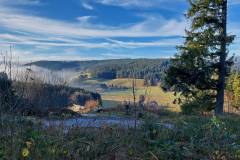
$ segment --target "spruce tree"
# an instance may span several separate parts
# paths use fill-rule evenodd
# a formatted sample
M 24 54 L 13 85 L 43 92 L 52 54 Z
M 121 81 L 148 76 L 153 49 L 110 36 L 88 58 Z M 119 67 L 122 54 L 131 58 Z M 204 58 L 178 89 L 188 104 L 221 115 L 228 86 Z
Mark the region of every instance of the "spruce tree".
M 186 30 L 185 43 L 181 46 L 178 47 L 178 53 L 171 60 L 170 66 L 166 74 L 165 83 L 175 91 L 180 92 L 183 97 L 184 97 L 185 103 L 190 103 L 194 101 L 204 100 L 202 94 L 206 98 L 211 99 L 211 103 L 208 107 L 212 106 L 212 109 L 215 108 L 215 113 L 220 115 L 223 111 L 224 97 L 225 79 L 228 73 L 228 71 L 232 63 L 232 59 L 227 59 L 228 55 L 227 47 L 234 40 L 234 36 L 230 35 L 227 35 L 227 0 L 189 0 L 190 8 L 186 16 L 191 22 L 190 29 Z

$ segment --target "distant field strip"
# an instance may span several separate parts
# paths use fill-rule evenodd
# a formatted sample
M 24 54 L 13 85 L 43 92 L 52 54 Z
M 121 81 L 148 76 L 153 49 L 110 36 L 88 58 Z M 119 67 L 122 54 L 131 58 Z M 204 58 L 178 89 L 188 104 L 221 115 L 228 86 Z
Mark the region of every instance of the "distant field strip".
M 175 104 L 173 104 L 174 98 L 174 94 L 171 92 L 164 92 L 161 88 L 156 86 L 157 87 L 149 87 L 147 91 L 147 101 L 151 101 L 155 100 L 158 104 L 164 106 L 168 106 L 171 110 L 178 111 L 179 111 L 179 106 Z M 108 103 L 109 104 L 113 105 L 114 103 L 117 104 L 126 100 L 127 101 L 133 101 L 133 99 L 132 90 L 130 89 L 123 91 L 114 91 L 106 92 L 102 94 L 102 99 Z M 146 87 L 138 87 L 136 90 L 136 95 L 138 101 L 138 99 L 139 95 L 144 95 L 146 91 Z
M 133 81 L 133 79 L 124 78 L 121 78 L 117 79 L 111 80 L 107 82 L 107 85 L 113 85 L 125 87 L 132 87 Z M 144 87 L 144 80 L 142 79 L 138 79 L 134 80 L 136 81 L 136 87 Z

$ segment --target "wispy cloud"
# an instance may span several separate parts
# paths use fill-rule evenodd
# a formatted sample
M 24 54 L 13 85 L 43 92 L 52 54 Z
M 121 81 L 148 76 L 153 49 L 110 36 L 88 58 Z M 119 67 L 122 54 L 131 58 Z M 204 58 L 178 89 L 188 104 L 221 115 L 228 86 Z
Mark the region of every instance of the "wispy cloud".
M 11 8 L 0 8 L 0 17 L 1 15 L 0 23 L 1 27 L 15 32 L 13 33 L 8 33 L 0 34 L 1 42 L 6 44 L 25 45 L 44 48 L 55 47 L 69 47 L 92 48 L 130 48 L 174 46 L 176 41 L 163 40 L 159 41 L 148 41 L 144 42 L 130 41 L 127 42 L 114 40 L 114 38 L 121 37 L 150 37 L 173 36 L 180 36 L 184 35 L 184 29 L 186 25 L 184 19 L 178 20 L 173 19 L 167 20 L 160 16 L 152 16 L 154 15 L 145 16 L 143 21 L 125 27 L 116 27 L 92 24 L 91 24 L 89 20 L 96 17 L 90 16 L 82 16 L 77 18 L 78 22 L 69 22 L 59 21 L 41 17 L 31 15 L 27 15 L 18 11 L 11 10 Z M 89 42 L 88 39 L 94 39 L 99 38 L 103 39 L 102 42 Z M 81 38 L 80 40 L 76 38 Z
M 26 32 L 30 32 L 40 34 L 46 34 L 70 36 L 91 37 L 144 37 L 171 36 L 181 36 L 184 34 L 185 22 L 184 20 L 178 20 L 172 19 L 168 20 L 163 18 L 159 19 L 151 17 L 146 19 L 143 21 L 132 25 L 128 27 L 117 27 L 113 28 L 113 27 L 93 25 L 90 27 L 84 27 L 76 23 L 68 23 L 61 21 L 54 20 L 35 16 L 26 15 L 18 13 L 15 13 L 11 11 L 0 11 L 0 24 L 2 27 L 17 31 Z M 149 24 L 154 24 L 154 26 L 149 26 Z M 176 26 L 178 26 L 176 30 Z
M 27 50 L 14 47 L 13 46 L 11 55 L 13 58 L 12 60 L 15 62 L 25 63 L 40 60 L 57 60 L 61 61 L 84 60 L 95 60 L 99 59 L 99 57 L 93 56 L 87 56 L 83 53 L 75 52 L 69 52 L 66 50 L 63 51 L 65 52 L 57 53 L 47 54 L 43 52 L 35 50 L 36 49 L 29 49 Z M 11 56 L 10 55 L 9 50 L 9 46 L 6 45 L 6 46 L 0 44 L 1 49 L 4 49 L 4 54 Z M 3 59 L 3 58 L 0 54 L 0 63 Z
M 116 45 L 120 48 L 122 47 L 125 48 L 133 48 L 150 47 L 173 47 L 177 45 L 180 45 L 183 39 L 179 38 L 174 38 L 176 39 L 166 39 L 159 41 L 144 42 L 128 41 L 122 41 L 111 39 L 107 39 L 111 42 Z
M 105 59 L 117 59 L 122 58 L 120 59 L 129 58 L 143 58 L 143 57 L 135 55 L 129 54 L 130 53 L 126 54 L 127 53 L 124 54 L 120 53 L 122 54 L 111 52 L 107 52 L 109 53 L 104 53 L 100 55 Z
M 140 6 L 142 6 L 147 7 L 152 6 L 153 3 L 151 3 L 155 1 L 150 2 L 152 1 L 140 0 L 98 0 L 98 2 L 106 5 L 120 6 L 125 7 Z
M 179 3 L 186 3 L 186 0 L 97 0 L 97 2 L 105 5 L 116 6 L 118 6 L 128 8 L 136 7 L 147 8 L 151 7 L 160 8 L 169 8 L 176 7 L 176 4 Z M 229 4 L 232 5 L 236 5 L 240 4 L 240 1 L 238 0 L 229 0 Z
M 43 4 L 39 1 L 41 0 L 0 0 L 0 4 L 5 5 L 10 5 L 8 6 L 15 5 L 38 5 Z
M 118 6 L 126 8 L 138 7 L 145 8 L 151 7 L 162 8 L 169 8 L 169 9 L 174 6 L 170 6 L 170 4 L 175 4 L 181 2 L 185 2 L 185 0 L 97 0 L 97 2 L 105 5 L 116 6 Z M 167 5 L 168 6 L 163 6 L 163 5 Z
M 39 14 L 28 13 L 28 10 L 21 10 L 20 5 L 34 6 L 44 4 L 39 0 L 0 0 L 0 45 L 2 50 L 11 44 L 18 47 L 16 47 L 15 55 L 21 59 L 41 59 L 46 59 L 45 50 L 52 54 L 47 54 L 47 59 L 65 60 L 76 59 L 80 60 L 87 59 L 93 59 L 97 56 L 86 56 L 81 55 L 81 50 L 94 50 L 98 49 L 107 51 L 100 55 L 104 58 L 112 58 L 116 57 L 121 58 L 131 58 L 125 49 L 133 50 L 136 49 L 150 48 L 159 49 L 154 47 L 165 48 L 175 48 L 175 46 L 181 44 L 182 40 L 180 37 L 185 35 L 184 30 L 188 25 L 185 19 L 182 15 L 170 18 L 171 17 L 166 18 L 158 14 L 148 13 L 135 14 L 135 16 L 140 16 L 140 20 L 128 23 L 113 25 L 101 23 L 100 15 L 87 15 L 76 17 L 75 20 L 67 21 L 39 16 Z M 174 5 L 176 8 L 178 2 L 185 2 L 185 0 L 86 0 L 80 4 L 87 10 L 97 10 L 93 4 L 100 3 L 103 5 L 118 6 L 131 9 L 137 7 L 145 8 L 150 7 L 168 7 L 172 4 L 177 3 Z M 239 35 L 238 29 L 237 25 L 231 25 L 231 32 Z M 232 0 L 233 4 L 238 4 L 238 0 Z M 66 50 L 66 49 L 77 48 L 77 51 Z M 120 54 L 120 50 L 124 50 L 124 54 Z M 111 50 L 115 50 L 117 52 L 112 52 Z M 57 52 L 62 49 L 61 53 Z M 99 19 L 98 23 L 95 22 Z M 58 51 L 55 50 L 57 47 Z
M 81 16 L 76 18 L 80 23 L 81 27 L 82 26 L 92 25 L 90 23 L 90 19 L 91 20 L 95 18 L 97 17 L 95 16 Z
M 41 38 L 32 36 L 28 36 L 9 34 L 0 34 L 0 43 L 6 44 L 25 45 L 35 46 L 60 47 L 71 47 L 92 48 L 107 48 L 105 49 L 114 48 L 132 48 L 153 47 L 173 47 L 177 45 L 179 45 L 182 40 L 182 39 L 178 38 L 174 39 L 164 39 L 160 41 L 141 42 L 133 41 L 121 41 L 112 39 L 108 39 L 104 40 L 104 38 L 101 43 L 97 42 L 87 42 L 82 40 L 59 37 L 60 38 L 54 37 L 49 37 Z
M 67 22 L 28 14 L 19 10 L 16 10 L 15 7 L 10 7 L 10 3 L 5 0 L 0 0 L 0 11 L 0 26 L 6 30 L 12 31 L 9 33 L 0 33 L 0 43 L 5 45 L 30 46 L 33 48 L 26 50 L 23 49 L 19 51 L 19 47 L 16 52 L 19 57 L 31 57 L 31 59 L 43 59 L 47 57 L 38 50 L 51 50 L 51 56 L 54 58 L 61 56 L 61 58 L 70 59 L 72 55 L 68 57 L 61 55 L 56 56 L 52 49 L 59 48 L 73 47 L 91 49 L 104 49 L 108 50 L 112 48 L 127 48 L 158 47 L 172 47 L 177 44 L 178 40 L 171 40 L 164 39 L 160 41 L 144 41 L 138 42 L 137 40 L 133 41 L 121 41 L 116 39 L 120 37 L 137 38 L 146 37 L 179 36 L 184 35 L 185 22 L 184 19 L 179 20 L 173 19 L 166 19 L 160 16 L 151 15 L 143 17 L 144 20 L 127 26 L 116 26 L 116 27 L 104 25 L 92 24 L 90 20 L 98 17 L 90 16 L 81 16 L 76 18 L 79 22 Z M 21 4 L 29 5 L 40 4 L 40 1 L 36 0 L 23 0 Z M 92 9 L 89 5 L 85 5 L 85 8 Z M 101 42 L 93 40 L 95 39 L 102 39 Z M 20 3 L 20 0 L 17 0 L 14 4 Z M 77 54 L 77 52 L 74 56 L 74 60 Z M 83 5 L 89 3 L 81 3 Z M 177 30 L 175 26 L 178 26 Z
M 83 2 L 82 5 L 85 9 L 89 10 L 93 10 L 95 8 L 93 6 L 87 3 Z

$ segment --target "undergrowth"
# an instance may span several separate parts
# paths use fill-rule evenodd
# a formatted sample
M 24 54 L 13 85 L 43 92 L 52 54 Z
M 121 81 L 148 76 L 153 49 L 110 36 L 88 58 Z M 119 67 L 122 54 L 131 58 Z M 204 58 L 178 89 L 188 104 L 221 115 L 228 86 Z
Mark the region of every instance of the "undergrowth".
M 212 117 L 186 116 L 179 116 L 172 121 L 168 120 L 168 124 L 162 123 L 159 119 L 149 118 L 145 118 L 143 125 L 136 130 L 119 128 L 115 126 L 109 126 L 98 128 L 79 128 L 75 127 L 70 129 L 53 127 L 49 128 L 45 128 L 39 123 L 34 120 L 23 117 L 19 117 L 5 115 L 1 116 L 0 133 L 0 159 L 6 160 L 13 159 L 28 159 L 71 160 L 90 160 L 99 159 L 97 160 L 116 159 L 122 160 L 131 159 L 144 159 L 148 160 L 157 159 L 206 159 L 240 159 L 240 118 L 236 116 Z

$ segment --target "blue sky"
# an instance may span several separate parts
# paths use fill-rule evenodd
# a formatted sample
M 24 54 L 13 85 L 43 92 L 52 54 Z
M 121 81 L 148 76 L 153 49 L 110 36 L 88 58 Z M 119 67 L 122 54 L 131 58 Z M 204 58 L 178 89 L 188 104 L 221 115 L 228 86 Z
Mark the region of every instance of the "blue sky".
M 0 51 L 6 52 L 11 44 L 13 47 L 13 55 L 23 61 L 46 60 L 79 60 L 102 59 L 129 58 L 151 58 L 172 57 L 176 52 L 175 47 L 183 42 L 184 30 L 189 25 L 184 16 L 188 8 L 188 4 L 186 0 L 0 0 Z M 230 48 L 230 53 L 240 54 L 240 23 L 239 19 L 240 15 L 240 0 L 229 0 L 228 32 L 238 36 L 234 43 Z

